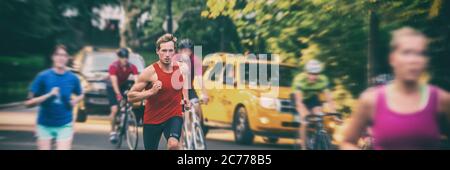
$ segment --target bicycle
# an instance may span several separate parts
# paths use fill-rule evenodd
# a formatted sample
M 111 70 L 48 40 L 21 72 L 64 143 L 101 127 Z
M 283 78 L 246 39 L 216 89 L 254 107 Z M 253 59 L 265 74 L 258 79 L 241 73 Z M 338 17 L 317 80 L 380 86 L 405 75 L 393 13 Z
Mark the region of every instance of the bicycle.
M 192 105 L 189 110 L 185 110 L 183 117 L 184 119 L 182 131 L 183 129 L 183 135 L 181 139 L 182 141 L 182 148 L 185 150 L 206 150 L 207 147 L 206 144 L 205 136 L 201 125 L 201 121 L 199 115 L 200 114 L 195 111 L 196 106 L 198 106 L 204 102 L 201 100 L 194 99 L 190 101 Z
M 325 114 L 322 113 L 318 114 L 311 114 L 305 117 L 305 121 L 310 123 L 313 127 L 314 131 L 308 132 L 308 139 L 306 142 L 306 146 L 307 150 L 330 150 L 332 146 L 331 141 L 331 137 L 325 129 L 324 126 L 324 117 L 330 116 L 334 116 L 340 118 L 341 114 L 339 113 L 329 113 Z
M 136 150 L 138 145 L 139 134 L 138 129 L 138 124 L 136 116 L 132 108 L 133 107 L 132 103 L 128 102 L 127 99 L 127 94 L 129 90 L 124 91 L 123 99 L 119 102 L 119 110 L 115 117 L 116 128 L 115 130 L 118 136 L 118 140 L 116 144 L 116 148 L 121 148 L 122 143 L 125 138 L 126 140 L 128 148 L 128 149 L 132 150 Z M 130 88 L 132 83 L 129 83 Z

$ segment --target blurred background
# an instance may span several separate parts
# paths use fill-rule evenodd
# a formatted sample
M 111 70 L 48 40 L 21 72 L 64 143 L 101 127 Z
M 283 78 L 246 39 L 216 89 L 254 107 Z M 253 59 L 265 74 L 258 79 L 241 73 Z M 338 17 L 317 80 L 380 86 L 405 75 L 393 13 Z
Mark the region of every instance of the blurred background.
M 0 80 L 0 108 L 5 108 L 26 99 L 28 86 L 36 74 L 51 65 L 50 54 L 55 45 L 61 43 L 66 45 L 74 58 L 84 53 L 88 46 L 97 49 L 115 49 L 121 46 L 127 46 L 142 57 L 146 66 L 156 60 L 155 50 L 155 40 L 164 33 L 173 33 L 179 38 L 189 38 L 203 47 L 203 55 L 219 52 L 238 53 L 266 53 L 279 54 L 283 62 L 301 67 L 307 60 L 314 58 L 324 61 L 326 68 L 325 73 L 332 81 L 333 93 L 342 112 L 349 113 L 356 97 L 368 86 L 389 78 L 390 72 L 387 62 L 388 45 L 391 31 L 400 27 L 409 26 L 419 29 L 428 35 L 432 40 L 430 47 L 431 62 L 428 74 L 424 76 L 424 81 L 428 81 L 445 89 L 450 90 L 450 30 L 450 1 L 440 0 L 362 0 L 358 1 L 342 0 L 165 0 L 1 0 L 0 4 Z M 4 116 L 2 121 L 9 121 Z
M 203 55 L 220 51 L 236 53 L 278 53 L 288 62 L 302 64 L 299 59 L 318 58 L 327 63 L 327 73 L 335 79 L 335 83 L 341 84 L 355 95 L 367 86 L 367 76 L 372 76 L 389 73 L 386 63 L 386 55 L 388 51 L 389 32 L 396 28 L 407 25 L 417 28 L 425 32 L 433 41 L 430 47 L 432 58 L 430 69 L 430 78 L 432 82 L 448 90 L 450 78 L 448 74 L 450 30 L 449 2 L 442 0 L 413 0 L 407 1 L 385 0 L 342 1 L 334 0 L 279 1 L 213 0 L 134 0 L 69 0 L 65 1 L 51 0 L 5 0 L 0 3 L 0 65 L 2 82 L 0 82 L 0 104 L 25 99 L 27 85 L 36 74 L 50 64 L 49 53 L 56 43 L 65 43 L 73 54 L 88 45 L 116 48 L 120 45 L 129 47 L 141 54 L 148 63 L 155 60 L 154 45 L 156 38 L 166 32 L 172 32 L 179 37 L 193 39 L 196 44 L 203 45 Z M 369 75 L 367 68 L 368 60 L 372 66 Z M 11 70 L 21 70 L 9 75 Z M 171 25 L 167 20 L 173 20 Z M 170 5 L 171 9 L 166 8 Z

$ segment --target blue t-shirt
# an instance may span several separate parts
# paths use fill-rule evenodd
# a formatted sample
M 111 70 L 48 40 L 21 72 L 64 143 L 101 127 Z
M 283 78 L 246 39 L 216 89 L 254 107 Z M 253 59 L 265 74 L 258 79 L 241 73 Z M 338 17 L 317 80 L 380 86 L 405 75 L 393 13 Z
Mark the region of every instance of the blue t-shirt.
M 53 69 L 48 69 L 43 71 L 35 78 L 30 87 L 30 91 L 34 94 L 35 97 L 39 96 L 44 95 L 50 92 L 53 87 L 59 87 L 59 96 L 53 96 L 47 99 L 47 100 L 40 104 L 39 108 L 37 121 L 39 125 L 50 126 L 62 126 L 72 122 L 72 107 L 70 103 L 72 93 L 73 94 L 80 95 L 82 92 L 80 82 L 76 75 L 69 71 L 64 72 L 66 73 L 60 74 L 56 73 Z

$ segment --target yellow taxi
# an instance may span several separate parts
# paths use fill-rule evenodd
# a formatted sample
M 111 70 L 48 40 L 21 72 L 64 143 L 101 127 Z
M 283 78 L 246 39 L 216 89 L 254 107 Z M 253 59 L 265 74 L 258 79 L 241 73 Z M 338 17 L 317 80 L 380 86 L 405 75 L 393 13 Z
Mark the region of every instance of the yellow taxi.
M 289 138 L 294 138 L 298 136 L 299 123 L 295 112 L 295 108 L 291 105 L 290 95 L 292 91 L 290 86 L 297 69 L 294 65 L 283 64 L 273 59 L 267 59 L 263 60 L 256 57 L 245 56 L 226 53 L 217 53 L 207 56 L 203 61 L 203 82 L 209 97 L 209 102 L 200 106 L 203 113 L 201 117 L 205 132 L 210 128 L 215 128 L 232 129 L 234 133 L 235 141 L 241 144 L 252 144 L 255 135 L 263 136 L 266 142 L 275 143 L 282 137 Z

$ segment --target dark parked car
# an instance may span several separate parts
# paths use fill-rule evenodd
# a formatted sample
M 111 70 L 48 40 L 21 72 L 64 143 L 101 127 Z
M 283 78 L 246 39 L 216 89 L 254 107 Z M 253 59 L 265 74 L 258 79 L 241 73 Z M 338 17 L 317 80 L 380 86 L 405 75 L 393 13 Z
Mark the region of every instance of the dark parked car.
M 82 58 L 75 58 L 74 65 L 74 71 L 79 77 L 81 81 L 85 95 L 84 101 L 79 104 L 75 109 L 74 112 L 77 116 L 76 121 L 79 122 L 86 122 L 88 114 L 93 114 L 106 115 L 110 114 L 109 101 L 107 97 L 106 86 L 106 82 L 109 77 L 108 73 L 108 69 L 110 64 L 117 60 L 117 57 L 113 49 L 108 51 L 101 51 L 87 52 L 82 55 L 78 55 Z M 145 67 L 145 62 L 141 56 L 137 54 L 133 53 L 129 56 L 129 61 L 137 67 L 139 74 Z M 134 104 L 138 116 L 142 109 L 143 103 L 139 102 Z

